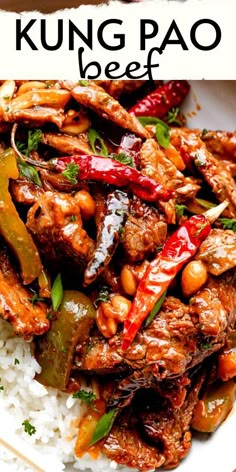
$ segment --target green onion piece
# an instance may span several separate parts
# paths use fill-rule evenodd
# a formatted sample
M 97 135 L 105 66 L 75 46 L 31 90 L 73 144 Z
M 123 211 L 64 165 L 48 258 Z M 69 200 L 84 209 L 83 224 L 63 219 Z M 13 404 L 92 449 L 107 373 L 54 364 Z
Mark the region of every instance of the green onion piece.
M 196 199 L 195 198 L 196 202 L 204 208 L 208 209 L 213 208 L 217 206 L 217 204 L 215 204 L 206 200 L 197 198 Z
M 51 291 L 51 297 L 53 309 L 55 311 L 57 311 L 62 301 L 63 297 L 63 288 L 61 278 L 61 274 L 58 274 L 53 284 Z
M 113 409 L 103 415 L 98 422 L 94 432 L 90 443 L 89 446 L 91 446 L 105 437 L 109 434 L 116 418 L 117 413 L 119 409 Z
M 149 117 L 138 117 L 138 118 L 140 122 L 143 126 L 150 125 L 156 125 L 156 138 L 159 144 L 165 149 L 167 149 L 169 145 L 170 141 L 170 129 L 168 125 L 163 121 L 160 119 L 156 117 L 152 117 L 148 116 Z
M 155 305 L 154 307 L 147 318 L 145 323 L 145 327 L 149 326 L 149 325 L 152 321 L 156 315 L 160 310 L 164 300 L 166 296 L 167 290 L 162 294 L 162 295 Z
M 107 157 L 108 155 L 108 151 L 107 146 L 106 146 L 104 141 L 100 135 L 95 129 L 91 128 L 90 128 L 88 132 L 88 136 L 89 142 L 93 152 L 98 155 L 105 156 Z M 98 142 L 100 146 L 100 151 L 97 150 L 97 148 L 96 143 Z

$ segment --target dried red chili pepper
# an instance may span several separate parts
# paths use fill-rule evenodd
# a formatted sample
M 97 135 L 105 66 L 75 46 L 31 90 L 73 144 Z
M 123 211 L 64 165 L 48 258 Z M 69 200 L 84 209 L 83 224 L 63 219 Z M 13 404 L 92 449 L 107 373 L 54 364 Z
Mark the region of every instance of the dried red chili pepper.
M 68 156 L 51 160 L 47 162 L 48 168 L 61 173 L 66 171 L 70 165 L 78 166 L 77 177 L 80 180 L 89 180 L 114 185 L 117 187 L 128 187 L 133 193 L 143 200 L 151 202 L 155 202 L 159 200 L 167 201 L 173 197 L 174 191 L 165 188 L 154 180 L 144 175 L 134 168 L 130 167 L 110 158 L 106 158 L 94 155 L 76 155 L 74 156 Z
M 129 113 L 136 116 L 154 116 L 160 118 L 164 116 L 173 108 L 179 106 L 190 90 L 190 86 L 188 82 L 183 80 L 181 81 L 174 80 L 170 81 L 159 87 L 139 101 L 129 110 Z
M 130 311 L 124 325 L 124 334 L 123 338 L 122 349 L 126 350 L 132 342 L 136 334 L 142 323 L 154 307 L 157 302 L 186 262 L 194 256 L 203 240 L 207 237 L 211 229 L 211 222 L 218 218 L 221 213 L 229 203 L 225 202 L 201 215 L 195 215 L 190 218 L 173 233 L 164 246 L 162 250 L 154 260 L 149 265 L 139 285 Z

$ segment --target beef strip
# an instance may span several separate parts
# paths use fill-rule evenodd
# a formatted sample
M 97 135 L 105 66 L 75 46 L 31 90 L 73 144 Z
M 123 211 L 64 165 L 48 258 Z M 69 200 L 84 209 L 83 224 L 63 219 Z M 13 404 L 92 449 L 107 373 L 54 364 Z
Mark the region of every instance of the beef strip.
M 43 189 L 25 178 L 21 177 L 21 178 L 14 180 L 11 181 L 10 188 L 13 199 L 15 202 L 24 204 L 30 206 L 37 202 L 39 197 L 43 194 Z
M 208 151 L 205 145 L 194 130 L 191 131 L 181 130 L 177 128 L 171 131 L 171 141 L 174 146 L 181 151 L 181 153 L 192 160 L 199 172 L 210 187 L 215 195 L 218 201 L 221 202 L 228 199 L 229 204 L 224 212 L 224 216 L 231 218 L 236 218 L 236 184 L 229 169 L 224 166 L 222 162 L 217 159 L 212 153 Z
M 42 134 L 42 143 L 50 146 L 54 148 L 63 154 L 67 154 L 71 155 L 76 153 L 90 155 L 92 154 L 92 150 L 86 141 L 83 135 L 78 137 L 60 133 L 52 133 L 48 132 Z
M 126 256 L 130 262 L 138 262 L 143 260 L 150 255 L 155 254 L 158 248 L 163 246 L 167 236 L 167 226 L 165 222 L 161 220 L 160 215 L 156 208 L 147 205 L 137 198 L 135 196 L 131 204 L 130 213 L 124 227 L 124 232 L 122 235 L 122 241 Z
M 145 82 L 146 81 L 138 80 L 131 80 L 133 81 L 127 80 L 96 80 L 96 84 L 104 89 L 110 95 L 116 99 L 120 99 L 118 98 L 123 94 L 128 94 L 133 92 L 140 88 Z
M 211 277 L 205 287 L 197 292 L 190 304 L 186 305 L 173 296 L 167 296 L 158 315 L 148 327 L 140 329 L 133 343 L 124 353 L 121 349 L 122 333 L 116 335 L 108 341 L 98 336 L 91 336 L 89 343 L 90 348 L 82 357 L 78 365 L 79 369 L 87 372 L 101 374 L 127 370 L 127 375 L 123 380 L 119 381 L 111 399 L 110 404 L 116 407 L 122 399 L 122 405 L 126 405 L 138 389 L 143 386 L 150 386 L 163 379 L 180 377 L 187 370 L 201 362 L 224 345 L 229 328 L 234 326 L 236 314 L 236 272 L 232 270 L 217 278 Z
M 230 269 L 236 267 L 236 235 L 233 231 L 229 230 L 225 230 L 213 228 L 210 234 L 204 241 L 201 245 L 195 259 L 203 261 L 207 268 L 208 272 L 216 276 L 217 276 Z
M 170 159 L 166 156 L 165 152 L 154 139 L 151 138 L 146 140 L 141 149 L 140 156 L 140 166 L 142 173 L 152 178 L 169 189 L 174 189 L 176 192 L 176 197 L 180 203 L 192 198 L 194 198 L 200 187 L 189 177 L 185 177 L 176 167 Z M 175 223 L 175 202 L 173 200 L 166 203 L 161 203 L 167 217 L 169 223 Z
M 224 160 L 226 159 L 236 161 L 236 132 L 213 131 L 209 131 L 202 135 L 202 139 L 205 143 L 207 148 L 213 155 L 219 159 Z
M 60 263 L 75 265 L 83 271 L 94 250 L 94 243 L 83 228 L 82 223 L 79 206 L 76 200 L 73 196 L 65 194 L 53 192 L 45 192 L 38 200 L 38 202 L 30 208 L 27 217 L 27 226 L 34 237 L 35 241 L 46 261 L 52 261 L 58 264 L 63 265 Z
M 23 336 L 27 339 L 34 335 L 41 335 L 49 329 L 49 322 L 46 316 L 47 314 L 47 307 L 43 302 L 32 304 L 31 301 L 33 294 L 29 290 L 22 286 L 20 280 L 9 259 L 6 249 L 0 248 L 0 313 L 3 318 L 11 323 L 16 334 Z
M 186 388 L 186 379 L 184 379 L 185 387 L 185 398 L 179 407 L 174 407 L 174 401 L 165 396 L 165 392 L 164 388 L 161 393 L 155 389 L 146 390 L 140 390 L 132 403 L 131 410 L 127 409 L 121 414 L 103 445 L 103 451 L 106 456 L 120 464 L 126 465 L 128 467 L 135 467 L 141 470 L 148 470 L 161 467 L 168 468 L 176 467 L 179 463 L 187 454 L 191 446 L 191 438 L 190 425 L 194 407 L 198 398 L 199 393 L 204 377 L 202 374 L 197 374 L 192 381 L 192 384 Z M 175 388 L 172 393 L 175 395 Z
M 141 137 L 146 139 L 149 135 L 149 132 L 144 128 L 136 117 L 131 115 L 112 96 L 105 92 L 103 88 L 99 87 L 94 81 L 90 81 L 89 85 L 84 86 L 79 84 L 74 84 L 69 81 L 62 81 L 62 86 L 67 89 L 70 90 L 73 97 L 77 102 L 91 109 L 104 118 L 109 120 L 115 123 L 122 128 L 127 129 Z

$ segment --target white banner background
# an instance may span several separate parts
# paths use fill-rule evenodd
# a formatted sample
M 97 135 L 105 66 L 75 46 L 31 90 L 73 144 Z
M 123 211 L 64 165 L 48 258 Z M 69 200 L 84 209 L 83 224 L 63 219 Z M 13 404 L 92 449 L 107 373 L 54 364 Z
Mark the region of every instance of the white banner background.
M 150 2 L 123 4 L 117 2 L 96 7 L 88 6 L 81 6 L 77 9 L 63 10 L 50 15 L 44 15 L 34 12 L 30 12 L 19 14 L 0 11 L 0 30 L 1 78 L 30 79 L 60 79 L 65 78 L 75 80 L 81 78 L 78 62 L 78 47 L 84 47 L 84 65 L 91 61 L 98 61 L 102 68 L 102 72 L 99 78 L 106 78 L 104 71 L 105 66 L 112 61 L 120 62 L 120 70 L 113 75 L 123 74 L 128 63 L 138 61 L 142 66 L 146 64 L 148 51 L 152 48 L 160 46 L 173 19 L 175 20 L 188 47 L 188 51 L 184 51 L 180 45 L 168 45 L 161 56 L 155 52 L 153 56 L 153 63 L 159 63 L 159 67 L 153 69 L 153 78 L 158 79 L 180 78 L 193 79 L 236 79 L 235 47 L 236 43 L 235 12 L 235 0 L 207 0 L 189 0 L 184 2 L 160 0 Z M 202 18 L 208 18 L 217 22 L 221 29 L 222 35 L 220 44 L 211 51 L 200 51 L 193 46 L 190 39 L 190 30 L 194 23 Z M 90 17 L 93 21 L 93 50 L 89 49 L 81 39 L 75 37 L 75 51 L 69 51 L 68 40 L 68 24 L 70 19 L 86 36 L 87 28 L 87 21 Z M 97 37 L 97 30 L 100 24 L 107 19 L 118 19 L 123 22 L 121 26 L 117 25 L 108 26 L 105 30 L 104 39 L 111 45 L 117 44 L 119 40 L 114 38 L 113 34 L 125 34 L 125 48 L 118 51 L 108 51 L 99 44 Z M 16 51 L 16 18 L 21 18 L 23 28 L 31 19 L 38 18 L 28 33 L 39 50 L 35 51 L 22 39 L 22 51 Z M 155 20 L 159 27 L 159 32 L 155 38 L 146 41 L 147 46 L 146 51 L 140 51 L 140 22 L 143 18 Z M 40 37 L 40 22 L 42 18 L 46 19 L 46 35 L 47 43 L 52 45 L 57 42 L 57 20 L 63 18 L 63 43 L 58 51 L 47 51 L 42 47 Z M 212 43 L 216 34 L 211 26 L 200 26 L 197 36 L 200 43 L 207 44 Z M 146 72 L 142 67 L 138 73 Z M 95 69 L 89 70 L 92 74 Z

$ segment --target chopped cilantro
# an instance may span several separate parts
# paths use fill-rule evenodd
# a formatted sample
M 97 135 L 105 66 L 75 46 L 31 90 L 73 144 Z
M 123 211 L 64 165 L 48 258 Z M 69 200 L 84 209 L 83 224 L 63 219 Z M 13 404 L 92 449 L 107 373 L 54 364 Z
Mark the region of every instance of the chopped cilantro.
M 31 436 L 36 433 L 36 428 L 32 425 L 30 424 L 29 419 L 28 421 L 27 419 L 23 421 L 22 424 L 24 427 L 24 431 Z
M 14 365 L 19 365 L 20 363 L 19 359 L 15 358 L 14 363 Z
M 17 147 L 24 155 L 29 156 L 30 152 L 34 150 L 36 151 L 37 150 L 42 138 L 42 130 L 40 129 L 37 129 L 33 130 L 29 130 L 28 132 L 27 145 L 23 144 L 25 143 L 18 142 L 16 143 Z
M 38 172 L 34 166 L 30 165 L 27 163 L 18 158 L 17 160 L 20 176 L 26 177 L 27 179 L 35 184 L 40 187 L 42 187 L 42 183 Z
M 95 394 L 93 392 L 89 391 L 88 391 L 81 389 L 73 394 L 73 398 L 79 399 L 89 405 L 89 406 L 93 406 L 93 403 L 96 398 L 97 398 Z
M 236 232 L 236 219 L 223 218 L 219 218 L 218 220 L 222 225 L 224 229 L 232 230 L 232 231 Z
M 99 302 L 109 302 L 110 298 L 109 291 L 107 287 L 102 287 L 99 292 L 98 296 L 96 300 L 96 305 Z
M 71 215 L 71 222 L 75 222 L 76 220 L 76 216 L 75 215 Z
M 76 164 L 72 162 L 73 163 L 68 164 L 66 168 L 62 173 L 63 176 L 73 185 L 77 184 L 78 182 L 79 166 Z
M 31 305 L 33 305 L 37 303 L 38 302 L 43 302 L 46 300 L 43 298 L 38 297 L 37 293 L 35 293 L 32 298 L 27 299 L 33 304 Z
M 177 118 L 179 114 L 180 110 L 179 107 L 175 107 L 177 108 L 172 108 L 168 113 L 166 118 L 168 123 L 171 124 L 171 123 L 176 124 L 181 126 L 182 125 L 181 121 Z
M 125 165 L 132 167 L 134 167 L 133 159 L 130 156 L 123 152 L 118 153 L 120 154 L 115 154 L 115 153 L 110 155 L 111 158 L 119 162 L 120 162 Z
M 184 213 L 184 212 L 187 208 L 186 205 L 180 204 L 175 204 L 175 209 L 177 216 L 182 217 L 183 217 Z

